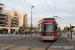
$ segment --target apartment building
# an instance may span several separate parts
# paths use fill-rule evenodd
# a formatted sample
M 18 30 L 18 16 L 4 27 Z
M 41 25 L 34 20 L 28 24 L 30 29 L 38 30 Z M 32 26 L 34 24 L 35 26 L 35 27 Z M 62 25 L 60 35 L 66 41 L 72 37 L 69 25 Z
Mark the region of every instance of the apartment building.
M 14 10 L 6 10 L 5 12 L 5 4 L 1 3 L 0 4 L 0 29 L 4 29 L 2 28 L 8 29 L 8 32 L 11 33 L 12 32 L 13 34 L 14 31 L 19 29 L 19 27 L 23 26 L 23 18 L 25 14 L 25 25 L 27 28 L 28 24 L 28 14 L 24 13 L 20 13 Z
M 25 25 L 27 28 L 28 24 L 28 14 L 27 14 L 23 12 L 24 13 L 19 13 L 19 27 L 23 26 L 23 19 L 25 15 Z
M 0 29 L 7 28 L 9 29 L 8 24 L 9 24 L 8 21 L 8 17 L 10 16 L 6 15 L 5 10 L 5 4 L 1 3 L 0 4 Z M 10 32 L 9 30 L 8 32 Z
M 41 31 L 42 23 L 43 19 L 42 18 L 39 22 L 39 31 Z
M 18 27 L 19 25 L 19 13 L 17 11 L 13 10 L 7 10 L 6 13 L 7 14 L 9 15 L 9 23 L 12 23 L 8 25 L 11 27 Z
M 8 24 L 8 17 L 5 13 L 5 5 L 1 3 L 0 4 L 0 26 L 7 26 Z
M 5 4 L 1 3 L 0 4 L 0 14 L 5 14 Z
M 9 15 L 9 23 L 8 21 L 9 25 L 8 23 L 9 26 L 7 27 L 10 27 L 11 31 L 12 32 L 16 31 L 15 30 L 19 29 L 19 13 L 17 11 L 13 10 L 7 10 L 6 13 L 7 14 Z M 13 30 L 14 30 L 14 31 L 13 31 Z

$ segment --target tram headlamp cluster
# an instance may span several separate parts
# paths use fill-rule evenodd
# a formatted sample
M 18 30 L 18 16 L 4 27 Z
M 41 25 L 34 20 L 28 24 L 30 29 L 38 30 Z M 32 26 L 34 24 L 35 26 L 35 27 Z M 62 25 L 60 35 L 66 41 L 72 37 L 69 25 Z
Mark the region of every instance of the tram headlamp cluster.
M 52 32 L 51 34 L 53 34 Z

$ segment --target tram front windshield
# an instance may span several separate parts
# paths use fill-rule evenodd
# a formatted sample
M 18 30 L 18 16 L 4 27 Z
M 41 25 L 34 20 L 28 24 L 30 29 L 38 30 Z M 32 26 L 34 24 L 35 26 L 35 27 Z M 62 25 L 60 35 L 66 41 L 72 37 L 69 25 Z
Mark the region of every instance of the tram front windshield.
M 42 32 L 53 32 L 54 31 L 53 26 L 53 24 L 47 23 L 48 24 L 44 23 L 43 22 L 42 28 Z

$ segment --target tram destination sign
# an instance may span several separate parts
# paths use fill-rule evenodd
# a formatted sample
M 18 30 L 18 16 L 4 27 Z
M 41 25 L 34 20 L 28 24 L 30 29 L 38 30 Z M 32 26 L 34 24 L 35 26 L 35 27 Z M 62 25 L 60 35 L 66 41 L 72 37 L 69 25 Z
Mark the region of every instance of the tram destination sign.
M 45 23 L 48 24 L 53 24 L 51 23 Z

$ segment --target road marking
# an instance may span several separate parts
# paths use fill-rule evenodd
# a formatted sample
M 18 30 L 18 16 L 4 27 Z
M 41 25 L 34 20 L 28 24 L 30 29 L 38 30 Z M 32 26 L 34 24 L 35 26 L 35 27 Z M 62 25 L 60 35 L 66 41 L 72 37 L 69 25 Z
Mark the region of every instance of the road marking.
M 19 46 L 14 48 L 8 49 L 11 50 L 26 50 L 31 47 L 28 46 Z
M 35 47 L 30 50 L 45 50 L 45 48 L 41 48 Z
M 16 45 L 6 45 L 1 47 L 0 46 L 0 50 L 3 50 L 1 49 L 6 50 L 8 48 L 15 46 Z
M 19 35 L 0 35 L 1 36 L 21 36 Z
M 6 45 L 4 44 L 0 44 L 0 46 Z
M 11 50 L 27 50 L 32 47 L 28 46 L 23 46 L 11 45 L 0 44 L 1 48 L 0 46 L 0 50 L 8 50 L 6 49 Z M 45 48 L 35 47 L 31 49 L 29 50 L 45 50 Z M 48 50 L 65 50 L 63 49 L 55 49 L 51 48 L 53 49 L 49 48 Z M 4 46 L 3 47 L 3 45 L 4 45 Z

